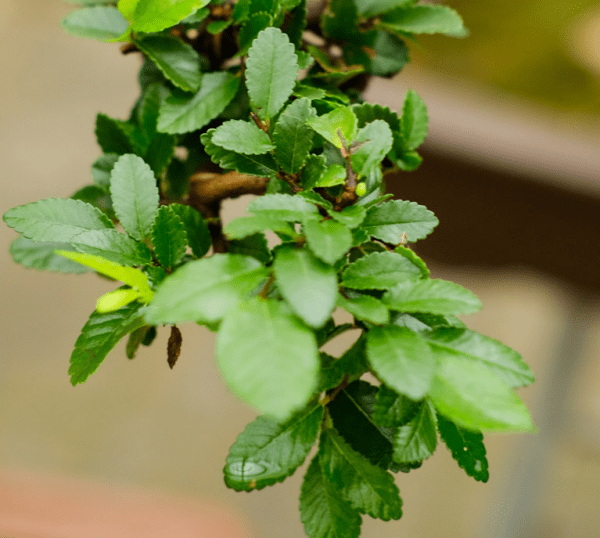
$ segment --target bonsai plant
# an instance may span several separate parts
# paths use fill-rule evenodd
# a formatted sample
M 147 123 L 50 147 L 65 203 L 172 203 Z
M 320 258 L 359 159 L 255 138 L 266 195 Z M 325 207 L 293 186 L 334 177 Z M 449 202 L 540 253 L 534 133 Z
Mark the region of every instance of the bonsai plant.
M 2 218 L 21 235 L 11 245 L 12 258 L 26 267 L 73 273 L 92 271 L 123 285 L 98 299 L 97 307 L 83 327 L 70 359 L 69 374 L 73 386 L 87 381 L 119 340 L 127 336 L 126 355 L 133 359 L 141 346 L 151 346 L 159 326 L 171 327 L 166 359 L 173 369 L 183 344 L 179 324 L 192 321 L 218 333 L 215 357 L 229 390 L 262 413 L 234 441 L 224 467 L 225 485 L 239 491 L 253 491 L 281 482 L 305 462 L 314 445 L 318 446 L 306 472 L 300 495 L 300 517 L 310 538 L 359 536 L 362 514 L 385 520 L 401 518 L 403 505 L 392 473 L 416 470 L 436 450 L 439 435 L 461 468 L 476 480 L 487 481 L 489 469 L 481 431 L 533 431 L 530 414 L 513 389 L 533 382 L 533 375 L 519 354 L 497 341 L 471 331 L 455 316 L 476 312 L 482 305 L 472 293 L 456 284 L 432 277 L 425 263 L 410 246 L 433 231 L 438 221 L 432 212 L 413 201 L 391 200 L 384 183 L 395 172 L 411 172 L 422 162 L 417 150 L 427 136 L 427 107 L 412 90 L 404 98 L 401 114 L 361 99 L 361 93 L 372 76 L 390 77 L 400 71 L 410 59 L 405 41 L 427 32 L 459 37 L 467 35 L 461 17 L 449 7 L 408 0 L 331 0 L 314 14 L 304 0 L 119 0 L 70 0 L 81 5 L 62 22 L 67 33 L 107 42 L 123 42 L 122 52 L 144 58 L 139 74 L 140 94 L 127 121 L 97 114 L 95 131 L 102 154 L 92 165 L 93 182 L 67 199 L 45 199 L 8 210 Z M 223 224 L 220 214 L 222 200 L 246 194 L 258 195 L 247 207 L 249 214 Z M 357 339 L 340 358 L 319 351 L 330 339 L 351 330 Z M 336 324 L 331 315 L 338 306 L 353 316 L 352 323 Z

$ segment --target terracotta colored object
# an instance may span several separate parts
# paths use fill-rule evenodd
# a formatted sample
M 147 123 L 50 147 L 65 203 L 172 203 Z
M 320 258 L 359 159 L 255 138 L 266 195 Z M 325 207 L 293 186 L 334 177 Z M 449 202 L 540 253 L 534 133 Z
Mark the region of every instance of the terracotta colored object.
M 161 538 L 169 536 L 180 538 L 250 538 L 251 534 L 245 521 L 230 509 L 206 500 L 163 495 L 135 488 L 114 486 L 60 477 L 17 473 L 0 469 L 0 537 L 7 538 Z

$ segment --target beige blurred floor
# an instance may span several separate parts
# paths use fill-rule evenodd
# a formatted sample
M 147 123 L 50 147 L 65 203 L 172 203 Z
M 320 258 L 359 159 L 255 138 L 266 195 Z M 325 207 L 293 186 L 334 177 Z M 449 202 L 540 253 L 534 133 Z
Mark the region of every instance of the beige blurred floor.
M 35 472 L 141 487 L 160 492 L 186 495 L 224 505 L 247 518 L 256 538 L 304 537 L 297 510 L 301 471 L 283 484 L 253 494 L 238 494 L 225 489 L 221 472 L 228 447 L 254 414 L 225 391 L 212 359 L 214 336 L 193 325 L 183 326 L 184 348 L 175 370 L 169 370 L 165 359 L 166 335 L 164 330 L 151 348 L 142 350 L 134 361 L 127 361 L 121 344 L 85 385 L 72 388 L 66 374 L 71 348 L 97 297 L 112 287 L 91 275 L 73 276 L 37 273 L 13 264 L 6 251 L 15 234 L 2 225 L 0 245 L 2 276 L 0 406 L 0 468 L 27 473 Z M 2 167 L 0 210 L 46 197 L 65 197 L 91 180 L 89 166 L 98 155 L 93 133 L 94 116 L 99 111 L 124 118 L 137 95 L 137 58 L 118 54 L 118 47 L 64 36 L 58 22 L 71 8 L 54 0 L 0 0 L 0 160 Z M 510 495 L 513 470 L 529 441 L 527 436 L 490 436 L 486 437 L 492 478 L 488 484 L 478 484 L 459 470 L 443 446 L 419 471 L 397 477 L 405 505 L 405 514 L 399 522 L 385 523 L 364 518 L 364 538 L 401 536 L 407 538 L 500 536 L 514 508 Z M 543 414 L 552 373 L 573 307 L 571 296 L 561 284 L 517 266 L 493 273 L 473 268 L 460 272 L 434 267 L 434 276 L 455 280 L 476 292 L 484 302 L 484 311 L 467 319 L 471 327 L 499 339 L 520 351 L 537 374 L 538 382 L 520 393 L 532 408 L 534 419 Z M 537 508 L 543 522 L 540 537 L 597 537 L 600 467 L 600 309 L 594 303 L 587 308 L 594 319 L 584 339 L 586 364 L 567 403 L 571 425 L 551 447 Z M 229 215 L 242 210 L 245 199 L 230 204 Z

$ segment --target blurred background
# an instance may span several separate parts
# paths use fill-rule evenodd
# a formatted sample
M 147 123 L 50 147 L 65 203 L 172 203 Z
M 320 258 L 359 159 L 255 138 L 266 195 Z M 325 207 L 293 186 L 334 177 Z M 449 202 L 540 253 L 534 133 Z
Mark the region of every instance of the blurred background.
M 413 61 L 397 79 L 373 81 L 366 97 L 399 110 L 406 89 L 414 88 L 429 106 L 430 130 L 420 171 L 391 178 L 387 187 L 398 196 L 430 207 L 442 221 L 433 236 L 415 245 L 437 278 L 453 280 L 476 292 L 484 303 L 483 311 L 464 320 L 473 328 L 519 350 L 537 375 L 537 383 L 518 392 L 530 407 L 539 432 L 535 435 L 485 435 L 491 474 L 488 484 L 477 483 L 458 468 L 443 444 L 420 470 L 396 476 L 406 512 L 400 521 L 384 523 L 364 517 L 364 538 L 507 537 L 597 537 L 600 524 L 600 248 L 600 2 L 592 0 L 454 0 L 446 2 L 461 13 L 472 34 L 465 40 L 428 36 L 411 45 Z M 110 284 L 91 275 L 62 275 L 29 271 L 13 263 L 7 250 L 16 233 L 0 226 L 2 275 L 0 407 L 0 536 L 25 538 L 134 537 L 140 536 L 301 538 L 304 534 L 297 508 L 302 469 L 284 483 L 252 494 L 231 492 L 222 483 L 222 469 L 229 445 L 256 414 L 226 391 L 213 362 L 214 336 L 192 324 L 182 326 L 184 349 L 173 372 L 166 364 L 167 330 L 163 329 L 153 347 L 140 350 L 135 361 L 126 360 L 122 342 L 84 386 L 71 387 L 66 373 L 72 347 L 98 296 L 112 288 Z M 2 168 L 0 211 L 46 197 L 67 197 L 91 180 L 90 165 L 100 153 L 92 131 L 97 111 L 125 119 L 137 95 L 138 57 L 121 55 L 118 47 L 63 35 L 59 23 L 72 7 L 55 0 L 0 0 L 0 161 Z M 239 199 L 227 204 L 227 219 L 242 212 L 249 199 Z M 329 352 L 341 351 L 347 343 L 336 340 Z

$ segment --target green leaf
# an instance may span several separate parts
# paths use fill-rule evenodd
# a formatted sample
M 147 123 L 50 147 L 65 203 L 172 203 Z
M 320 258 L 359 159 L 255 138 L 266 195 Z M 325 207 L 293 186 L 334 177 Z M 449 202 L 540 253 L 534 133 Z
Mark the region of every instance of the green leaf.
M 399 491 L 390 473 L 372 464 L 365 458 L 350 447 L 334 429 L 327 429 L 322 432 L 321 439 L 320 460 L 325 474 L 336 486 L 340 490 L 341 494 L 352 506 L 360 512 L 385 521 L 392 519 L 399 519 L 402 514 L 402 502 L 399 496 Z
M 353 0 L 331 0 L 327 4 L 326 8 L 321 17 L 321 26 L 324 36 L 328 37 L 334 40 L 344 42 L 351 38 L 357 33 L 358 17 L 357 8 Z
M 306 408 L 286 422 L 279 422 L 264 416 L 260 416 L 248 425 L 231 446 L 224 470 L 225 483 L 229 487 L 238 491 L 259 490 L 282 481 L 293 474 L 306 458 L 311 448 L 316 442 L 323 416 L 323 408 L 317 403 Z
M 482 364 L 458 356 L 447 358 L 438 364 L 429 395 L 438 412 L 461 427 L 469 430 L 510 431 L 536 431 L 526 406 L 522 401 L 504 381 Z
M 177 214 L 184 224 L 185 230 L 187 237 L 187 242 L 191 249 L 193 254 L 198 258 L 203 257 L 209 250 L 212 242 L 210 233 L 206 222 L 201 213 L 192 207 L 187 205 L 174 203 L 169 205 L 169 208 Z
M 346 298 L 339 294 L 337 300 L 337 305 L 350 313 L 359 320 L 367 321 L 377 325 L 384 325 L 389 323 L 389 315 L 388 308 L 379 300 L 373 297 L 366 295 L 362 295 L 355 298 Z
M 459 465 L 467 474 L 477 480 L 485 483 L 489 480 L 488 462 L 486 456 L 486 451 L 483 441 L 483 435 L 479 432 L 473 432 L 460 428 L 453 423 L 442 416 L 438 414 L 438 428 L 442 439 Z
M 64 251 L 56 251 L 56 253 L 93 269 L 99 273 L 114 279 L 119 280 L 130 286 L 141 293 L 140 298 L 145 302 L 150 302 L 153 296 L 153 292 L 150 288 L 146 274 L 140 270 L 130 267 L 125 267 L 110 261 L 102 257 L 88 254 Z
M 422 99 L 413 91 L 409 90 L 405 98 L 401 123 L 401 131 L 402 136 L 403 152 L 408 152 L 414 150 L 422 144 L 426 137 L 428 129 L 428 115 L 426 106 Z
M 400 6 L 413 4 L 415 0 L 354 0 L 358 10 L 358 13 L 363 17 L 368 18 L 381 13 L 385 13 Z
M 194 92 L 199 89 L 201 80 L 200 65 L 200 58 L 197 52 L 189 45 L 174 36 L 163 34 L 158 35 L 147 35 L 134 39 L 134 43 L 145 55 L 151 59 L 164 75 L 168 79 L 176 86 L 187 92 Z
M 159 210 L 152 231 L 152 241 L 157 259 L 164 268 L 168 270 L 179 264 L 185 253 L 188 240 L 184 223 L 177 213 L 168 206 L 162 206 Z
M 246 84 L 251 101 L 260 118 L 264 119 L 271 118 L 277 114 L 293 91 L 298 72 L 298 60 L 294 46 L 289 40 L 288 36 L 277 28 L 269 27 L 259 33 L 249 50 L 246 65 Z
M 110 183 L 110 178 L 112 170 L 120 155 L 115 153 L 109 153 L 101 156 L 93 163 L 91 172 L 95 183 L 104 188 L 108 188 Z
M 337 278 L 335 269 L 317 259 L 308 251 L 285 246 L 277 250 L 274 263 L 274 270 L 278 288 L 295 313 L 311 327 L 318 328 L 324 325 L 329 318 L 335 306 L 337 293 Z
M 347 375 L 349 382 L 355 381 L 368 371 L 369 367 L 365 352 L 365 338 L 359 337 L 357 341 L 338 359 L 334 359 L 334 362 L 322 368 L 323 378 L 324 384 L 319 387 L 319 390 L 329 390 L 335 388 L 342 380 Z M 339 335 L 355 327 L 351 324 L 343 324 L 336 327 L 332 319 L 330 327 L 328 323 L 324 328 L 317 332 L 318 345 L 321 347 L 329 341 Z M 333 384 L 328 384 L 332 380 L 336 382 Z M 330 329 L 325 332 L 322 331 L 327 328 Z
M 347 107 L 339 107 L 324 115 L 312 118 L 307 121 L 308 125 L 324 138 L 337 148 L 348 147 L 356 135 L 358 121 L 351 108 Z
M 121 265 L 131 266 L 138 265 L 146 265 L 152 263 L 152 256 L 150 250 L 142 243 L 136 241 L 130 237 L 123 234 L 114 229 L 108 229 L 104 230 L 94 230 L 83 232 L 75 236 L 70 242 L 79 252 L 100 256 L 111 261 Z
M 326 158 L 322 155 L 310 154 L 306 160 L 305 165 L 301 171 L 301 182 L 303 190 L 308 190 L 312 189 L 316 186 L 327 167 Z
M 416 414 L 410 422 L 400 427 L 397 431 L 394 437 L 394 461 L 401 463 L 411 463 L 421 461 L 431 456 L 437 447 L 437 434 L 435 410 L 429 401 L 425 399 Z
M 248 50 L 260 32 L 266 28 L 272 26 L 273 20 L 272 16 L 268 13 L 264 12 L 258 12 L 249 17 L 241 27 L 239 33 L 238 38 L 239 50 L 236 56 L 242 56 L 247 54 Z
M 398 131 L 400 128 L 400 119 L 396 113 L 388 108 L 381 105 L 365 102 L 360 104 L 354 104 L 351 108 L 358 120 L 358 127 L 363 128 L 367 124 L 377 120 L 383 120 L 387 122 L 392 131 Z
M 63 29 L 68 33 L 77 37 L 88 38 L 103 42 L 106 42 L 119 37 L 126 31 L 129 25 L 127 21 L 117 8 L 108 6 L 98 6 L 79 9 L 70 13 L 63 19 L 62 24 Z
M 430 279 L 426 280 L 408 280 L 398 284 L 392 288 L 384 295 L 383 300 L 391 309 L 406 312 L 422 312 L 445 315 L 460 314 L 470 314 L 478 311 L 482 305 L 478 298 L 470 291 L 454 283 L 439 279 Z
M 398 37 L 379 30 L 373 47 L 377 55 L 371 61 L 370 71 L 374 75 L 384 77 L 390 77 L 402 70 L 409 61 L 409 50 L 404 41 Z
M 364 221 L 367 212 L 364 207 L 356 205 L 351 205 L 338 212 L 330 209 L 328 209 L 328 214 L 335 220 L 346 225 L 350 228 L 357 228 Z
M 406 396 L 413 400 L 420 400 L 426 395 L 430 388 L 436 367 L 436 361 L 424 340 L 408 329 L 396 326 L 387 326 L 385 327 L 373 327 L 367 334 L 367 356 L 372 367 L 382 381 L 397 392 Z
M 135 9 L 133 13 L 131 31 L 149 33 L 158 32 L 175 25 L 184 19 L 209 3 L 209 0 L 140 0 L 135 3 Z
M 9 251 L 14 261 L 28 268 L 39 270 L 45 270 L 58 272 L 79 274 L 88 272 L 88 268 L 69 260 L 59 255 L 55 254 L 55 250 L 66 250 L 72 247 L 66 243 L 47 242 L 41 243 L 37 243 L 23 236 L 19 236 L 10 245 Z
M 398 200 L 392 200 L 371 208 L 368 212 L 362 227 L 371 235 L 382 241 L 396 245 L 400 242 L 404 233 L 409 243 L 424 238 L 440 223 L 433 213 L 426 208 L 413 202 Z
M 317 221 L 319 220 L 308 220 L 303 226 L 303 231 L 306 237 L 308 245 L 312 252 L 321 260 L 331 265 L 347 253 L 352 244 L 352 236 L 348 227 L 341 223 L 331 220 Z
M 391 32 L 422 34 L 433 34 L 438 33 L 453 37 L 465 37 L 468 33 L 459 14 L 454 10 L 447 6 L 435 5 L 415 5 L 417 6 L 401 7 L 389 11 L 381 17 L 381 22 L 375 26 Z
M 98 209 L 82 201 L 70 199 L 55 199 L 49 198 L 10 209 L 3 215 L 3 219 L 6 224 L 27 238 L 39 242 L 49 241 L 54 242 L 69 242 L 79 233 L 90 230 L 102 230 L 114 227 L 111 221 Z
M 160 109 L 158 124 L 158 131 L 173 134 L 182 134 L 195 131 L 204 127 L 223 112 L 237 93 L 241 79 L 222 70 L 221 72 L 205 73 L 202 77 L 199 91 L 193 97 L 183 93 L 175 93 L 166 99 Z
M 100 297 L 97 301 L 96 311 L 100 313 L 105 313 L 115 311 L 129 304 L 139 298 L 140 298 L 140 292 L 130 288 L 125 289 L 120 289 L 107 293 Z
M 350 157 L 352 167 L 359 178 L 369 173 L 372 168 L 379 165 L 383 160 L 392 147 L 393 141 L 392 131 L 386 121 L 380 120 L 375 120 L 358 131 L 355 140 L 359 145 L 352 153 Z
M 231 120 L 224 123 L 213 131 L 212 135 L 211 142 L 216 145 L 231 151 L 248 155 L 258 155 L 266 153 L 274 149 L 268 134 L 263 131 L 253 123 L 241 120 Z
M 312 107 L 309 99 L 301 98 L 291 103 L 281 114 L 273 132 L 273 140 L 275 144 L 275 157 L 278 163 L 285 172 L 291 174 L 297 173 L 306 161 L 312 146 L 313 130 L 305 123 L 311 118 L 316 117 L 316 110 Z
M 387 470 L 390 466 L 395 467 L 392 461 L 394 431 L 390 428 L 384 428 L 374 422 L 373 417 L 375 399 L 378 392 L 378 388 L 361 379 L 349 384 L 346 388 L 339 392 L 333 401 L 327 406 L 336 429 L 342 438 L 356 451 L 364 456 L 373 464 Z
M 398 284 L 407 280 L 413 280 L 419 276 L 419 269 L 412 264 L 409 260 L 393 252 L 374 252 L 360 258 L 356 261 L 348 266 L 342 275 L 342 285 L 349 288 L 356 289 L 390 289 Z
M 301 0 L 294 11 L 290 21 L 285 28 L 285 32 L 288 36 L 291 42 L 296 46 L 297 50 L 300 49 L 302 42 L 302 35 L 307 23 L 307 0 Z
M 127 358 L 131 359 L 135 358 L 138 349 L 143 343 L 152 329 L 156 329 L 152 326 L 145 325 L 130 333 L 126 346 L 126 354 Z
M 97 185 L 87 185 L 75 192 L 70 198 L 83 201 L 101 210 L 109 219 L 116 218 L 112 206 L 112 202 L 108 190 Z
M 103 114 L 98 114 L 96 118 L 96 123 L 95 132 L 98 144 L 104 153 L 112 153 L 120 155 L 128 153 L 137 153 L 142 151 L 134 139 L 134 131 L 135 127 L 127 122 L 115 119 Z
M 156 177 L 160 177 L 163 173 L 171 161 L 174 155 L 174 152 L 177 141 L 176 136 L 165 134 L 158 133 L 160 134 L 155 135 L 150 143 L 148 148 L 144 155 L 144 160 L 149 165 Z
M 331 187 L 344 184 L 347 177 L 347 170 L 345 166 L 335 163 L 337 164 L 332 164 L 327 167 L 322 175 L 318 179 L 314 187 Z
M 158 211 L 159 199 L 159 193 L 154 174 L 147 163 L 136 155 L 127 154 L 120 157 L 112 170 L 110 189 L 114 210 L 122 226 L 129 235 L 138 240 L 142 240 L 150 235 Z
M 227 224 L 224 229 L 225 235 L 230 239 L 242 239 L 260 232 L 267 230 L 284 233 L 293 238 L 296 234 L 292 224 L 277 216 L 273 216 L 265 211 L 252 216 L 246 217 L 240 217 L 235 219 Z
M 235 254 L 240 254 L 254 257 L 255 258 L 264 264 L 269 264 L 271 260 L 271 254 L 266 237 L 263 233 L 255 233 L 244 238 L 230 241 L 228 247 L 228 252 Z
M 229 254 L 219 254 L 211 257 L 190 262 L 179 268 L 161 283 L 145 315 L 147 323 L 155 325 L 168 323 L 173 324 L 185 321 L 217 322 L 229 311 L 236 306 L 260 284 L 268 275 L 267 269 L 255 259 L 251 257 Z
M 315 218 L 319 217 L 318 209 L 312 204 L 308 202 L 301 197 L 284 194 L 269 194 L 257 198 L 250 203 L 247 207 L 247 211 L 258 215 L 267 211 L 271 217 L 289 221 L 290 222 L 302 222 L 306 219 Z
M 94 311 L 82 329 L 81 333 L 76 342 L 70 361 L 69 373 L 72 385 L 85 382 L 90 375 L 94 373 L 107 355 L 123 336 L 143 326 L 143 321 L 138 312 L 141 306 L 139 303 L 133 303 L 117 311 L 102 314 Z
M 403 395 L 399 394 L 384 384 L 382 384 L 376 396 L 373 411 L 373 420 L 378 424 L 385 427 L 395 428 L 406 424 L 411 421 L 416 414 L 420 407 L 420 403 L 412 400 Z
M 212 138 L 217 129 L 210 129 L 200 137 L 206 153 L 211 157 L 212 162 L 219 165 L 222 169 L 233 169 L 243 174 L 265 177 L 273 177 L 279 172 L 279 168 L 274 159 L 270 154 L 258 155 L 245 155 L 233 152 L 218 146 L 212 142 Z
M 430 277 L 430 272 L 422 259 L 412 250 L 410 248 L 399 245 L 393 251 L 401 255 L 407 259 L 420 270 L 421 277 L 426 279 Z
M 324 473 L 320 463 L 320 457 L 318 453 L 313 459 L 307 470 L 301 487 L 300 502 L 300 509 L 301 519 L 306 533 L 309 538 L 358 538 L 360 534 L 360 528 L 362 521 L 360 514 L 355 510 L 340 496 L 337 488 Z
M 298 192 L 296 196 L 300 196 L 316 206 L 324 208 L 328 210 L 333 210 L 333 204 L 329 201 L 324 198 L 319 194 L 313 191 L 301 190 L 303 191 Z
M 220 327 L 216 350 L 217 362 L 228 387 L 242 400 L 275 419 L 284 420 L 307 403 L 317 387 L 319 364 L 318 352 L 313 331 L 309 329 L 295 317 L 287 312 L 283 304 L 277 301 L 255 298 L 244 303 L 226 315 Z
M 219 34 L 229 27 L 233 22 L 233 20 L 217 20 L 210 23 L 206 28 L 207 32 L 214 35 Z
M 498 341 L 467 329 L 441 327 L 433 331 L 422 334 L 428 341 L 433 352 L 437 359 L 441 361 L 448 357 L 459 356 L 484 365 L 513 388 L 527 385 L 533 382 L 535 378 L 529 367 L 523 360 L 520 354 Z

